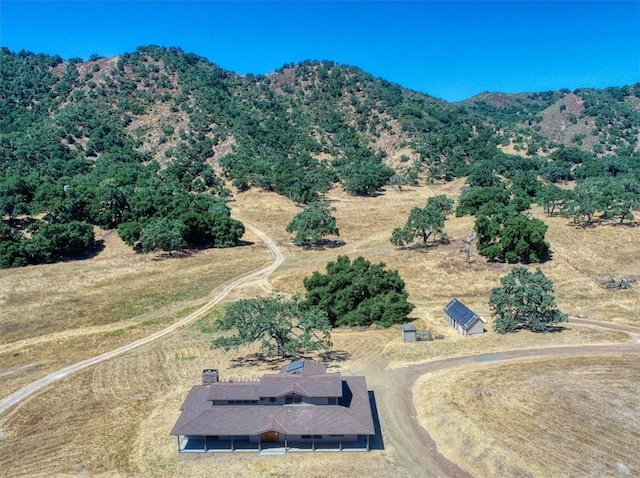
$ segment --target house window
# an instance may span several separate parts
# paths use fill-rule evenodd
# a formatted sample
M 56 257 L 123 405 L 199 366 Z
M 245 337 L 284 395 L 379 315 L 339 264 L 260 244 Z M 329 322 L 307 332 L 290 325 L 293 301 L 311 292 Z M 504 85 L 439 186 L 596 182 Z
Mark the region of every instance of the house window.
M 300 396 L 294 395 L 292 396 L 287 396 L 285 399 L 285 403 L 288 404 L 297 404 L 302 403 L 302 397 Z

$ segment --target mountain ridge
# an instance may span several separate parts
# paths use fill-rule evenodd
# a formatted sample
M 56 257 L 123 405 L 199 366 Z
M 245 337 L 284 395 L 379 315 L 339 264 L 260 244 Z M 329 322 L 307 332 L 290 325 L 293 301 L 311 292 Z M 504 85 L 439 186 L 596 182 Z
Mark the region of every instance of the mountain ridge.
M 232 193 L 255 187 L 279 193 L 300 204 L 314 202 L 336 183 L 352 195 L 375 196 L 385 187 L 446 181 L 470 175 L 500 174 L 507 178 L 522 170 L 534 171 L 543 182 L 574 180 L 579 166 L 581 176 L 599 174 L 601 170 L 626 171 L 637 168 L 640 158 L 640 84 L 620 88 L 565 90 L 520 94 L 485 93 L 463 102 L 450 103 L 376 77 L 359 68 L 328 61 L 307 61 L 286 65 L 267 75 L 237 75 L 191 52 L 151 45 L 117 57 L 63 60 L 59 57 L 0 49 L 0 76 L 5 86 L 0 96 L 0 216 L 49 214 L 56 222 L 85 221 L 105 227 L 119 227 L 128 222 L 127 242 L 136 242 L 145 223 L 158 214 L 177 215 L 168 208 L 179 190 L 182 204 L 173 208 L 191 216 L 200 214 L 210 200 L 198 195 L 200 203 L 188 205 L 195 193 L 224 201 Z M 202 236 L 204 224 L 194 225 L 199 241 L 211 242 Z

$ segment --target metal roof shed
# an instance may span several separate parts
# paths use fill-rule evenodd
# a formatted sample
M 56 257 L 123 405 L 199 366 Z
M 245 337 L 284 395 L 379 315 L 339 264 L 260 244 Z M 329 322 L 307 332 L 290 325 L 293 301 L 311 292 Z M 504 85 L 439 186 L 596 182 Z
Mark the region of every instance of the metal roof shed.
M 412 342 L 417 341 L 417 329 L 415 325 L 411 324 L 406 324 L 408 325 L 403 325 L 402 329 L 402 333 L 403 341 L 406 342 Z
M 462 336 L 466 336 L 480 334 L 484 332 L 484 320 L 466 306 L 456 298 L 453 298 L 444 309 L 444 320 L 458 331 Z

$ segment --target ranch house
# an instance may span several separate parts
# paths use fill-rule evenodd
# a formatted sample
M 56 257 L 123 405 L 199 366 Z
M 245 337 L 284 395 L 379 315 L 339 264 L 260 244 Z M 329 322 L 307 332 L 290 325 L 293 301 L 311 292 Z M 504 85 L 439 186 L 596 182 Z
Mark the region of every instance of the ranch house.
M 282 367 L 279 373 L 264 374 L 258 381 L 224 382 L 219 380 L 217 371 L 212 369 L 203 371 L 203 383 L 192 388 L 181 408 L 181 413 L 170 434 L 178 436 L 179 452 L 232 451 L 249 451 L 278 450 L 283 452 L 309 450 L 368 450 L 371 436 L 375 434 L 373 418 L 365 377 L 357 376 L 344 377 L 339 373 L 327 373 L 326 365 L 307 360 L 298 360 Z
M 463 336 L 468 336 L 478 334 L 482 334 L 484 331 L 484 325 L 485 321 L 456 298 L 453 298 L 444 309 L 444 320 L 458 331 Z

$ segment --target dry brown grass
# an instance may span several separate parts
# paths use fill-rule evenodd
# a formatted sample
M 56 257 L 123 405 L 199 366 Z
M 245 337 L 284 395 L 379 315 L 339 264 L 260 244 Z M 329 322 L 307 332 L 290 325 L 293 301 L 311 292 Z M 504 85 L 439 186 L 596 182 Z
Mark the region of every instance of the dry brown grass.
M 634 354 L 618 356 L 603 356 L 525 360 L 509 363 L 467 367 L 463 370 L 448 371 L 426 376 L 414 389 L 420 423 L 428 429 L 437 442 L 440 450 L 476 476 L 534 476 L 539 477 L 638 476 L 640 472 L 640 457 L 638 453 L 640 422 L 640 359 Z
M 46 374 L 76 362 L 109 350 L 147 335 L 169 324 L 204 302 L 212 290 L 239 275 L 270 263 L 272 255 L 264 245 L 257 243 L 253 246 L 192 252 L 188 255 L 169 258 L 163 255 L 138 255 L 122 243 L 114 232 L 104 234 L 105 248 L 95 259 L 0 271 L 0 341 L 0 392 L 3 396 Z M 257 240 L 247 233 L 247 240 Z
M 175 439 L 168 435 L 190 386 L 198 382 L 200 369 L 214 365 L 228 375 L 256 376 L 275 364 L 251 365 L 236 361 L 248 352 L 224 355 L 208 348 L 212 338 L 194 325 L 158 342 L 88 370 L 47 389 L 20 407 L 0 429 L 0 476 L 75 475 L 79 473 L 110 476 L 205 476 L 215 467 L 216 476 L 325 476 L 330 468 L 332 476 L 403 476 L 408 474 L 393 447 L 402 445 L 388 440 L 386 451 L 363 454 L 313 454 L 264 457 L 250 454 L 179 456 Z M 136 255 L 112 234 L 105 235 L 105 250 L 87 261 L 0 271 L 0 327 L 2 331 L 0 349 L 0 391 L 3 395 L 55 369 L 147 334 L 203 303 L 214 288 L 242 272 L 262 266 L 272 260 L 267 249 L 260 244 L 235 249 L 204 251 L 180 259 L 162 260 L 155 256 Z M 334 349 L 346 360 L 333 362 L 332 367 L 349 373 L 378 360 L 397 366 L 407 363 L 482 352 L 567 344 L 620 342 L 628 339 L 627 335 L 568 323 L 563 333 L 545 335 L 522 333 L 501 337 L 490 332 L 471 339 L 461 339 L 441 321 L 442 307 L 455 295 L 491 322 L 487 301 L 490 292 L 510 266 L 487 263 L 477 256 L 468 268 L 457 246 L 473 227 L 472 218 L 450 218 L 445 226 L 452 242 L 420 252 L 396 249 L 388 242 L 392 229 L 403 224 L 410 209 L 436 193 L 458 197 L 462 181 L 447 184 L 388 192 L 375 198 L 353 198 L 336 189 L 327 195 L 334 208 L 344 246 L 317 251 L 296 248 L 283 228 L 300 209 L 290 201 L 269 193 L 251 191 L 238 195 L 231 205 L 236 214 L 261 226 L 282 248 L 287 260 L 270 279 L 275 288 L 287 293 L 303 291 L 302 279 L 342 254 L 385 263 L 403 276 L 416 308 L 412 314 L 418 326 L 445 335 L 445 340 L 403 345 L 399 328 L 333 331 Z M 638 229 L 605 225 L 587 230 L 574 227 L 562 218 L 544 218 L 555 257 L 540 267 L 555 282 L 559 306 L 570 315 L 584 315 L 592 319 L 640 325 L 640 295 L 637 290 L 614 292 L 601 289 L 596 281 L 603 274 L 639 274 L 640 260 L 634 240 Z M 257 285 L 247 284 L 233 291 L 228 300 L 264 293 Z M 468 447 L 480 447 L 474 440 L 495 440 L 489 430 L 487 435 L 472 435 Z M 567 424 L 577 420 L 568 410 L 562 409 Z M 628 386 L 619 375 L 615 387 Z M 455 415 L 447 426 L 455 427 L 459 417 Z M 595 396 L 604 388 L 592 383 Z M 512 396 L 526 402 L 519 389 Z M 534 371 L 536 362 L 521 362 Z
M 180 406 L 191 386 L 199 381 L 199 371 L 215 364 L 227 377 L 256 378 L 266 371 L 273 371 L 285 362 L 278 360 L 251 366 L 243 365 L 243 360 L 252 349 L 227 354 L 210 349 L 211 335 L 204 334 L 194 325 L 165 340 L 105 363 L 61 383 L 21 406 L 2 430 L 4 439 L 0 441 L 0 474 L 7 476 L 27 476 L 74 475 L 84 470 L 92 475 L 151 476 L 210 476 L 212 465 L 216 467 L 216 476 L 224 477 L 243 476 L 326 476 L 328 464 L 341 465 L 344 471 L 334 476 L 388 476 L 388 452 L 367 453 L 366 460 L 354 460 L 354 454 L 337 455 L 320 453 L 300 456 L 292 454 L 282 457 L 264 457 L 254 454 L 221 454 L 199 457 L 178 455 L 176 438 L 167 435 L 178 415 Z M 383 348 L 389 332 L 380 330 L 373 342 L 362 332 L 342 331 L 342 340 L 338 339 L 339 346 L 352 345 L 352 360 L 364 360 Z M 330 368 L 338 370 L 343 365 L 336 361 Z M 353 340 L 346 338 L 345 334 L 355 336 Z

